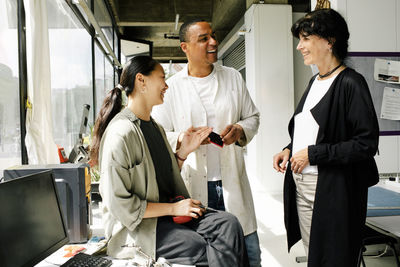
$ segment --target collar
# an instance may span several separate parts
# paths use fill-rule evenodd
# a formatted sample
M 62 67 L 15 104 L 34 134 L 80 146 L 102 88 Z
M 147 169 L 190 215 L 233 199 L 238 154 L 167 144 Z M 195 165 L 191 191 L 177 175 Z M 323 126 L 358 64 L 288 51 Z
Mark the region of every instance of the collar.
M 140 125 L 141 120 L 127 107 L 123 108 L 119 114 L 124 117 L 128 119 L 132 122 L 134 122 L 138 121 L 139 125 Z M 151 116 L 150 119 L 150 121 L 154 122 L 154 120 Z
M 183 68 L 181 72 L 183 77 L 185 78 L 189 78 L 188 69 L 188 64 L 186 64 L 184 68 Z M 217 74 L 217 73 L 221 68 L 221 66 L 216 62 L 214 63 L 213 64 L 215 70 L 215 74 Z
M 303 107 L 306 99 L 308 95 L 312 85 L 315 79 L 317 78 L 318 74 L 315 74 L 310 80 L 308 85 L 305 91 L 296 108 L 293 117 L 301 112 L 302 112 Z M 336 86 L 336 82 L 344 75 L 353 69 L 346 67 L 346 68 L 336 75 L 334 80 L 330 86 L 329 90 L 325 93 L 328 94 L 329 94 L 334 86 Z M 315 108 L 314 106 L 313 110 Z
M 133 122 L 137 120 L 139 120 L 139 118 L 127 107 L 125 107 L 125 108 L 121 110 L 120 115 L 127 118 L 131 121 Z

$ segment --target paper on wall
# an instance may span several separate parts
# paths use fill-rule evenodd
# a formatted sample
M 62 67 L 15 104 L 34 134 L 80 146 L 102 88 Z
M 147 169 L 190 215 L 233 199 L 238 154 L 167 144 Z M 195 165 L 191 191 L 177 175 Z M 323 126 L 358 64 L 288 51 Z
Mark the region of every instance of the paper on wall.
M 384 89 L 382 102 L 381 113 L 381 119 L 396 120 L 400 120 L 400 89 L 395 88 L 385 87 Z
M 391 60 L 379 59 L 375 59 L 374 72 L 374 78 L 376 81 L 399 84 L 400 82 L 400 62 Z

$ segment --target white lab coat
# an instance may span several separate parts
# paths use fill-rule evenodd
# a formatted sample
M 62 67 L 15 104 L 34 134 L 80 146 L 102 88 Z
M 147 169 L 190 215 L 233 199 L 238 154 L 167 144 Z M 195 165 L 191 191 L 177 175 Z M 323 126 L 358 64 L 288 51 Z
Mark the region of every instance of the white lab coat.
M 164 104 L 154 107 L 152 115 L 154 119 L 164 127 L 171 146 L 175 151 L 178 135 L 192 126 L 198 127 L 207 125 L 207 115 L 196 89 L 188 76 L 187 65 L 183 70 L 167 80 L 169 87 L 165 95 Z M 216 69 L 217 89 L 213 102 L 215 106 L 216 118 L 216 125 L 213 131 L 220 134 L 227 125 L 237 123 L 243 127 L 247 144 L 257 132 L 259 124 L 259 113 L 252 100 L 240 73 L 234 69 L 214 64 Z M 257 228 L 252 195 L 245 167 L 243 152 L 244 148 L 236 144 L 232 144 L 221 149 L 220 158 L 221 177 L 223 186 L 224 203 L 227 211 L 237 216 L 243 228 L 245 235 L 253 233 Z M 192 198 L 200 200 L 203 204 L 207 205 L 208 200 L 206 147 L 204 145 L 189 155 L 182 168 L 182 176 Z

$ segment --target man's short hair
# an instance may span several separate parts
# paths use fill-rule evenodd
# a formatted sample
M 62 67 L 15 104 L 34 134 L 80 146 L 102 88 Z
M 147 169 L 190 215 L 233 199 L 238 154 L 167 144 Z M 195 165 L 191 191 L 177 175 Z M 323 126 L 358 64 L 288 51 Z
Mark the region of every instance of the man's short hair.
M 192 20 L 185 22 L 184 22 L 180 28 L 179 32 L 179 36 L 180 42 L 187 42 L 187 32 L 190 27 L 194 24 L 198 23 L 199 22 L 207 22 L 203 19 L 192 19 Z

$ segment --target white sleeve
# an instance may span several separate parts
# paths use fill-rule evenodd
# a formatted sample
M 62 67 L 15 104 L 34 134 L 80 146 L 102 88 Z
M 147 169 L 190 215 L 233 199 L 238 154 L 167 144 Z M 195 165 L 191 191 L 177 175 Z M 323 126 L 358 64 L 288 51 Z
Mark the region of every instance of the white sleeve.
M 244 81 L 240 76 L 241 81 L 242 93 L 242 98 L 240 120 L 236 123 L 243 127 L 246 139 L 246 144 L 239 144 L 243 146 L 250 142 L 255 135 L 258 131 L 259 125 L 259 120 L 260 114 L 258 110 L 252 100 L 248 90 Z

